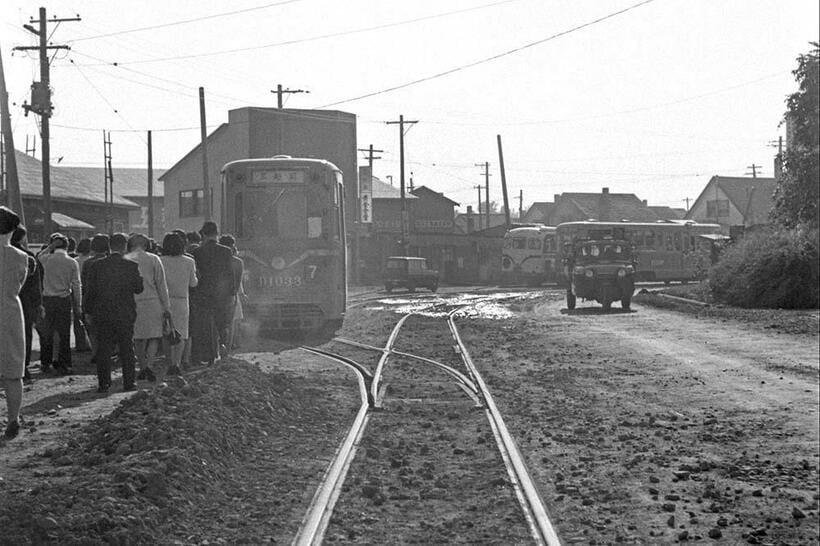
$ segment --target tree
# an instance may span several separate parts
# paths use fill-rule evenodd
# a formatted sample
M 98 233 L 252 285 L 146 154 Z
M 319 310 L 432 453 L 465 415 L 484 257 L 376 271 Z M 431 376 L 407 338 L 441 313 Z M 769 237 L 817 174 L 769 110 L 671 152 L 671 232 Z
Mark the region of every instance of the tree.
M 786 100 L 787 110 L 785 117 L 788 133 L 787 149 L 783 161 L 783 174 L 776 189 L 773 216 L 776 221 L 788 229 L 803 226 L 816 229 L 819 223 L 820 201 L 820 44 L 813 42 L 811 51 L 798 57 L 798 67 L 792 72 L 799 85 L 798 91 L 790 95 Z

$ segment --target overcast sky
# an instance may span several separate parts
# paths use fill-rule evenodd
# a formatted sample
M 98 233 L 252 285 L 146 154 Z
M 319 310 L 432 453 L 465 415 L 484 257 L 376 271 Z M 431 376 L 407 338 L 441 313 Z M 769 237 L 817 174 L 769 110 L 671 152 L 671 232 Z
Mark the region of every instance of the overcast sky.
M 475 184 L 483 183 L 483 170 L 474 163 L 491 162 L 491 200 L 501 201 L 496 135 L 502 134 L 510 195 L 523 191 L 525 208 L 534 201 L 551 201 L 554 194 L 570 191 L 632 192 L 654 204 L 684 207 L 686 198 L 696 198 L 712 175 L 742 176 L 760 164 L 759 175 L 772 176 L 774 149 L 769 144 L 780 136 L 785 97 L 797 88 L 791 72 L 818 35 L 818 0 L 588 0 L 382 0 L 168 0 L 57 0 L 40 2 L 3 0 L 1 43 L 17 149 L 38 134 L 34 116 L 24 117 L 21 106 L 39 72 L 35 53 L 11 52 L 14 46 L 36 45 L 36 38 L 21 27 L 44 6 L 49 18 L 81 16 L 82 21 L 49 26 L 53 43 L 71 45 L 71 51 L 56 51 L 51 67 L 56 110 L 52 122 L 52 161 L 67 165 L 103 165 L 102 129 L 112 130 L 113 167 L 145 167 L 145 130 L 153 129 L 155 168 L 171 166 L 199 142 L 197 87 L 205 86 L 209 127 L 227 121 L 227 110 L 245 106 L 276 106 L 275 84 L 311 93 L 289 95 L 285 107 L 340 109 L 358 115 L 358 146 L 385 150 L 373 168 L 377 177 L 398 179 L 398 126 L 383 123 L 399 117 L 419 121 L 406 134 L 407 171 L 412 171 L 415 183 L 441 191 L 464 206 L 477 202 Z

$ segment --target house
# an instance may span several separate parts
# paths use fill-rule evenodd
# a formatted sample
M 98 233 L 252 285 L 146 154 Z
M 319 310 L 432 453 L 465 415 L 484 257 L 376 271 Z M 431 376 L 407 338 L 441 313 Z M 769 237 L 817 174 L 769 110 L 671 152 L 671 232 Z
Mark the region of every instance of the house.
M 148 225 L 148 169 L 136 168 L 119 168 L 113 167 L 115 193 L 138 205 L 138 208 L 129 211 L 128 231 L 152 235 L 155 239 L 160 240 L 166 231 L 164 213 L 164 184 L 158 179 L 165 173 L 165 169 L 153 169 L 153 181 L 152 196 L 154 221 L 153 230 L 149 232 Z M 105 175 L 103 167 L 62 167 L 66 170 L 91 181 L 103 181 Z
M 601 193 L 564 193 L 555 196 L 555 205 L 546 225 L 557 225 L 565 222 L 586 220 L 593 219 L 601 221 L 612 221 L 653 222 L 660 219 L 657 214 L 648 207 L 646 203 L 633 194 L 619 193 L 610 193 L 609 188 L 604 187 Z
M 485 211 L 480 214 L 474 213 L 472 207 L 468 205 L 466 213 L 460 213 L 455 216 L 455 223 L 457 232 L 462 233 L 471 233 L 475 231 L 479 231 L 488 229 L 488 216 Z M 489 217 L 489 228 L 503 226 L 506 228 L 506 215 L 503 213 L 490 212 Z
M 747 228 L 769 224 L 769 213 L 774 205 L 774 194 L 776 187 L 776 179 L 759 177 L 728 177 L 716 175 L 711 178 L 684 218 L 700 222 L 719 223 L 727 234 L 731 226 L 743 226 Z
M 549 221 L 555 209 L 555 203 L 551 202 L 534 202 L 524 214 L 521 219 L 521 223 L 539 223 L 549 225 Z
M 679 208 L 666 206 L 648 205 L 648 208 L 654 212 L 660 220 L 679 220 L 684 219 L 687 211 L 683 208 Z
M 52 165 L 50 169 L 52 222 L 53 231 L 58 231 L 77 240 L 101 232 L 130 230 L 129 215 L 140 208 L 137 204 L 115 192 L 111 205 L 106 202 L 104 180 L 69 168 Z M 15 150 L 20 188 L 23 204 L 26 226 L 29 232 L 28 239 L 29 243 L 41 243 L 45 241 L 43 230 L 44 219 L 42 177 L 42 162 L 22 152 Z

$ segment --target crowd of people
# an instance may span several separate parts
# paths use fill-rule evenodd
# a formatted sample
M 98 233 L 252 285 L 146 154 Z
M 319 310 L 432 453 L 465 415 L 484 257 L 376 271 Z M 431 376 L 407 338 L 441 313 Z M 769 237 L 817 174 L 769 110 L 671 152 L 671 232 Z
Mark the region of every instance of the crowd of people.
M 73 325 L 76 352 L 91 352 L 91 360 L 96 366 L 99 393 L 107 393 L 111 388 L 112 363 L 116 359 L 122 368 L 123 391 L 135 390 L 137 378 L 153 382 L 160 375 L 176 375 L 194 366 L 212 365 L 235 347 L 238 321 L 243 318 L 242 305 L 244 264 L 237 254 L 235 238 L 220 234 L 216 223 L 207 221 L 199 232 L 173 231 L 165 234 L 160 245 L 143 234 L 99 234 L 76 242 L 60 233 L 52 234 L 47 245 L 35 254 L 26 246 L 26 231 L 15 212 L 0 205 L 0 381 L 6 393 L 8 414 L 5 438 L 12 438 L 19 433 L 24 382 L 32 381 L 30 366 L 34 331 L 40 338 L 40 373 L 67 375 L 73 373 L 70 333 Z

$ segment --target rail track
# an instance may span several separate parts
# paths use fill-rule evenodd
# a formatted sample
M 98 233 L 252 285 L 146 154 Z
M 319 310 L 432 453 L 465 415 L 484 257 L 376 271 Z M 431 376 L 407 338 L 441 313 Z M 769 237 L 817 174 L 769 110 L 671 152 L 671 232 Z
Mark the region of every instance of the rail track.
M 551 546 L 561 544 L 547 511 L 514 440 L 492 396 L 459 335 L 456 319 L 460 311 L 476 303 L 476 299 L 468 304 L 454 306 L 443 316 L 452 343 L 448 346 L 452 354 L 444 355 L 451 360 L 450 364 L 428 355 L 420 355 L 396 348 L 398 336 L 412 329 L 405 327 L 409 319 L 419 316 L 414 313 L 405 314 L 396 322 L 383 348 L 343 338 L 334 338 L 334 343 L 380 354 L 372 375 L 366 366 L 334 352 L 312 347 L 301 347 L 306 351 L 326 357 L 349 367 L 355 372 L 359 385 L 361 406 L 351 427 L 326 470 L 293 543 L 300 546 L 321 544 L 345 484 L 347 475 L 365 435 L 365 431 L 372 416 L 380 412 L 390 412 L 393 407 L 408 403 L 430 406 L 437 403 L 434 398 L 446 390 L 443 380 L 456 387 L 441 407 L 460 407 L 453 393 L 460 392 L 474 410 L 483 411 L 490 429 L 507 476 L 528 532 L 534 543 Z M 390 395 L 390 389 L 406 394 L 408 385 L 415 387 L 422 383 L 430 383 L 422 398 L 401 398 L 398 394 Z M 424 380 L 413 374 L 409 366 L 410 362 L 426 366 Z M 402 466 L 402 462 L 391 461 L 394 468 Z M 392 384 L 388 379 L 388 371 L 395 378 Z M 378 430 L 369 434 L 383 434 L 383 429 Z M 413 480 L 405 475 L 402 480 Z

